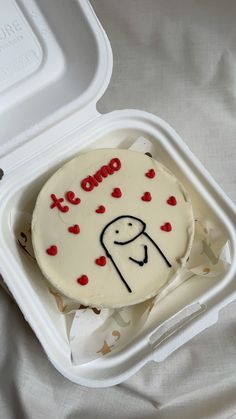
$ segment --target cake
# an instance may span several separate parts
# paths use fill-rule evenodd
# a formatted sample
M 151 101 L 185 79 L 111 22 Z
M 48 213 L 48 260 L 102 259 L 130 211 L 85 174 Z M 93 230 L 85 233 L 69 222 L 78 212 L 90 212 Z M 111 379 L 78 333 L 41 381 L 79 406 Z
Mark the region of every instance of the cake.
M 136 304 L 156 295 L 175 279 L 185 264 L 190 252 L 194 233 L 194 221 L 191 203 L 186 191 L 174 175 L 163 165 L 147 155 L 137 152 L 119 149 L 100 149 L 80 154 L 64 165 L 51 176 L 39 193 L 32 218 L 32 239 L 35 256 L 43 275 L 50 284 L 62 294 L 82 304 L 97 307 L 122 307 Z

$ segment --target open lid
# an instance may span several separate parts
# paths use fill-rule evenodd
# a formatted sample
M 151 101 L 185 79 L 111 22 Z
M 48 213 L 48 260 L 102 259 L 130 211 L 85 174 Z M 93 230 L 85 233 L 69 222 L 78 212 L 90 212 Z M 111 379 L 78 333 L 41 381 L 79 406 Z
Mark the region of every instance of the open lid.
M 108 39 L 93 11 L 88 0 L 0 0 L 0 151 L 0 156 L 6 155 L 15 148 L 76 111 L 83 110 L 83 116 L 88 106 L 87 118 L 91 117 L 92 105 L 96 112 L 96 103 L 103 94 L 110 80 L 112 69 L 112 53 Z

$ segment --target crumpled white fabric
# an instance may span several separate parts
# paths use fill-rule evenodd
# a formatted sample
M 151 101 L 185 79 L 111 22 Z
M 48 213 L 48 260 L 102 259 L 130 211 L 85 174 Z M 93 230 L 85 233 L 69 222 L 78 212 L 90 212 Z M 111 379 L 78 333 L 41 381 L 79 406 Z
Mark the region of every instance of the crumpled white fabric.
M 92 0 L 92 4 L 111 41 L 114 55 L 114 69 L 111 83 L 99 106 L 100 110 L 107 112 L 117 108 L 136 108 L 148 110 L 162 117 L 175 127 L 190 148 L 201 160 L 232 199 L 236 202 L 236 173 L 235 169 L 236 153 L 235 133 L 236 129 L 236 99 L 235 92 L 236 58 L 235 44 L 236 32 L 235 26 L 236 4 L 234 0 L 207 0 L 203 1 L 185 0 Z M 19 418 L 38 419 L 46 417 L 100 419 L 121 419 L 227 419 L 236 417 L 236 302 L 222 311 L 218 324 L 206 330 L 173 354 L 165 361 L 159 364 L 152 362 L 123 384 L 107 389 L 89 389 L 72 384 L 58 373 L 48 360 L 35 336 L 22 316 L 17 306 L 4 291 L 0 288 L 0 416 L 5 419 Z

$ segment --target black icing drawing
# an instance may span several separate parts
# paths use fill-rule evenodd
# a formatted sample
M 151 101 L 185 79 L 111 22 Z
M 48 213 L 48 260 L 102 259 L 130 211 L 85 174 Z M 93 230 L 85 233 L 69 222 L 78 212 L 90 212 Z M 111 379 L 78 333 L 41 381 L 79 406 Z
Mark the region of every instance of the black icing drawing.
M 102 246 L 105 251 L 106 256 L 110 259 L 117 273 L 130 294 L 132 291 L 116 263 L 107 246 L 107 241 L 106 239 L 110 240 L 110 245 L 125 246 L 130 243 L 134 241 L 141 236 L 145 236 L 145 242 L 148 243 L 143 245 L 143 257 L 141 260 L 131 257 L 127 258 L 132 262 L 142 267 L 148 263 L 148 245 L 151 244 L 155 247 L 162 257 L 166 263 L 168 267 L 172 266 L 169 262 L 164 254 L 160 248 L 145 230 L 146 230 L 146 224 L 140 219 L 134 216 L 124 215 L 116 218 L 107 224 L 102 231 L 100 237 L 100 241 Z M 120 220 L 124 221 L 121 225 Z M 125 224 L 125 228 L 121 228 L 124 226 Z
M 147 245 L 143 245 L 144 249 L 144 256 L 143 260 L 139 261 L 131 257 L 129 257 L 129 261 L 130 260 L 136 263 L 140 266 L 142 266 L 148 262 L 148 250 Z

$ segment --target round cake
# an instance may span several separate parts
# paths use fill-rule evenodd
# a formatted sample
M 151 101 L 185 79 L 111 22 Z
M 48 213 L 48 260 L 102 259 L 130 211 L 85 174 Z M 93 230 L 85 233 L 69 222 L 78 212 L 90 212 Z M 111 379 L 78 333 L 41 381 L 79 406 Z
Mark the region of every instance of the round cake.
M 44 275 L 51 285 L 64 295 L 84 305 L 100 307 L 123 307 L 141 302 L 157 294 L 176 277 L 188 258 L 193 240 L 194 222 L 191 203 L 184 188 L 172 173 L 160 163 L 145 154 L 133 151 L 113 149 L 100 149 L 81 154 L 61 167 L 44 185 L 38 196 L 32 219 L 32 240 L 36 259 Z

